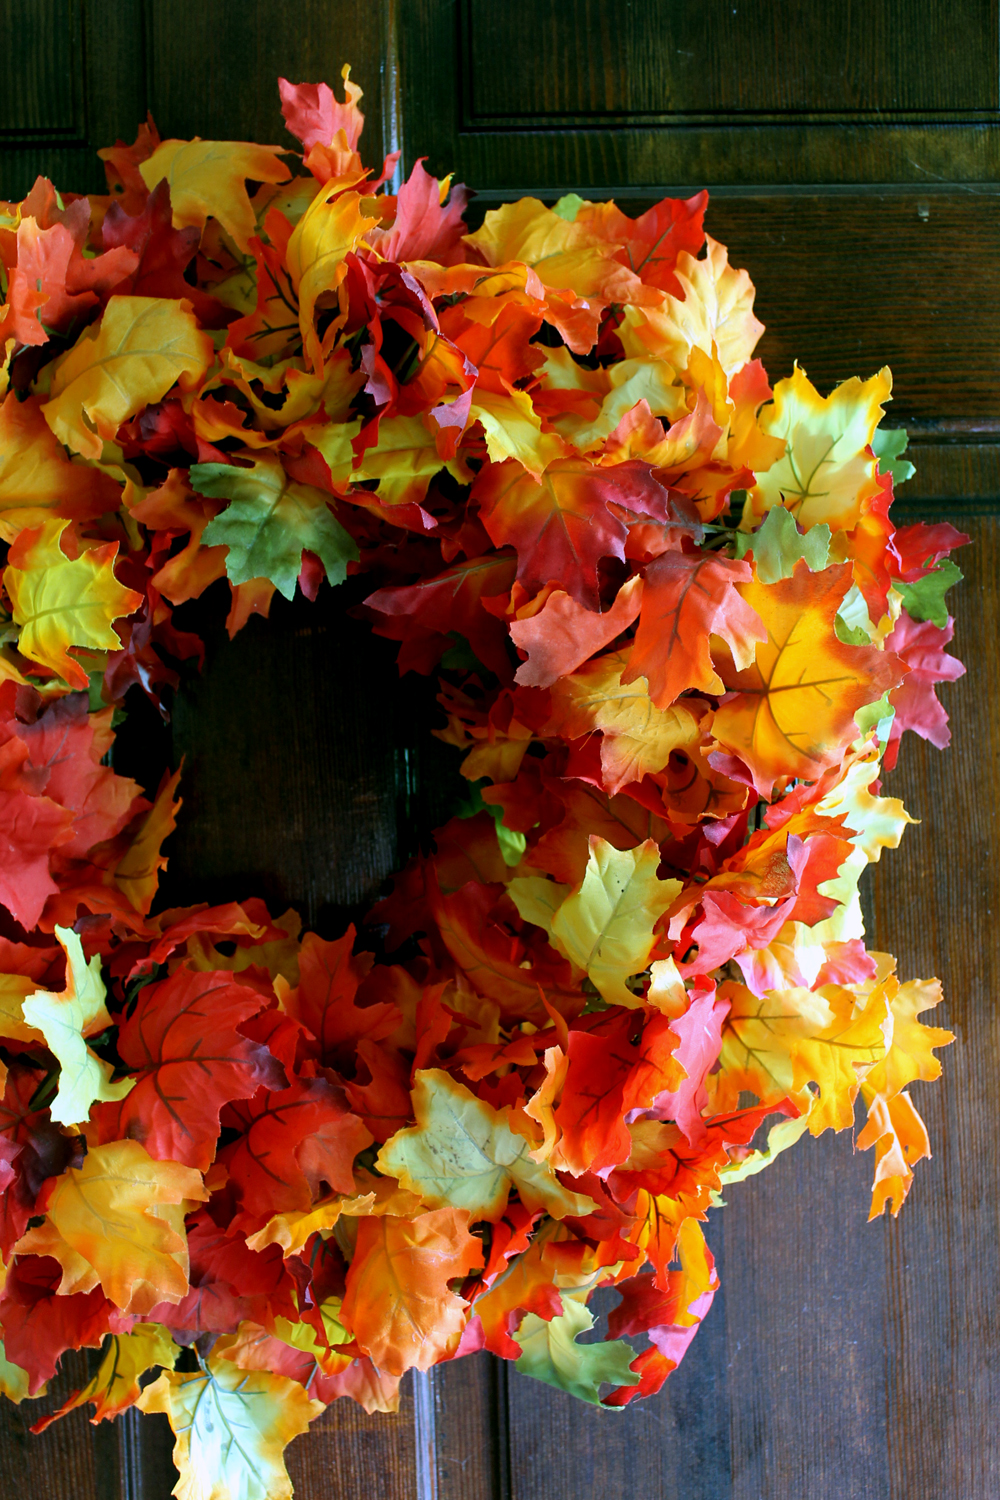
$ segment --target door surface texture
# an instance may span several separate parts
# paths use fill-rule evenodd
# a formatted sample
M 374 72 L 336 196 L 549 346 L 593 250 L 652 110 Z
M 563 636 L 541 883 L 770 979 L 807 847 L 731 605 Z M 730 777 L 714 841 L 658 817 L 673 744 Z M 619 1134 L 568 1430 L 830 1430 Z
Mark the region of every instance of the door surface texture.
M 1000 1490 L 1000 1154 L 995 1149 L 1000 1044 L 998 904 L 1000 572 L 1000 0 L 323 0 L 0 0 L 0 197 L 20 198 L 42 172 L 68 191 L 103 191 L 97 147 L 132 138 L 149 110 L 163 136 L 293 143 L 281 123 L 276 77 L 336 83 L 345 61 L 364 90 L 366 162 L 393 148 L 475 188 L 469 218 L 520 195 L 612 197 L 633 215 L 664 195 L 711 191 L 706 227 L 753 279 L 766 332 L 758 350 L 773 382 L 800 364 L 820 390 L 890 365 L 895 385 L 886 425 L 907 427 L 916 473 L 896 502 L 903 519 L 951 520 L 968 533 L 954 647 L 969 675 L 943 692 L 955 743 L 944 756 L 911 735 L 886 785 L 921 822 L 875 870 L 866 898 L 871 946 L 898 953 L 902 976 L 940 974 L 947 1001 L 938 1023 L 957 1032 L 939 1083 L 915 1088 L 934 1146 L 901 1216 L 867 1223 L 871 1167 L 845 1131 L 794 1151 L 711 1214 L 706 1236 L 719 1264 L 723 1289 L 684 1363 L 658 1396 L 617 1413 L 588 1407 L 481 1354 L 406 1381 L 399 1415 L 374 1417 L 341 1400 L 288 1450 L 299 1500 L 618 1500 L 992 1500 Z M 263 895 L 276 912 L 292 904 L 326 937 L 339 936 L 431 826 L 447 818 L 455 787 L 451 754 L 433 738 L 433 689 L 412 676 L 375 696 L 372 683 L 395 684 L 394 649 L 345 612 L 361 596 L 348 585 L 315 604 L 278 602 L 268 623 L 255 618 L 234 642 L 212 635 L 205 673 L 178 692 L 170 727 L 136 716 L 115 766 L 148 782 L 183 755 L 185 809 L 169 850 L 168 904 Z M 0 1409 L 0 1500 L 166 1500 L 175 1481 L 164 1417 L 91 1425 L 80 1410 L 33 1438 L 27 1427 L 86 1379 L 87 1355 L 68 1356 L 46 1402 Z

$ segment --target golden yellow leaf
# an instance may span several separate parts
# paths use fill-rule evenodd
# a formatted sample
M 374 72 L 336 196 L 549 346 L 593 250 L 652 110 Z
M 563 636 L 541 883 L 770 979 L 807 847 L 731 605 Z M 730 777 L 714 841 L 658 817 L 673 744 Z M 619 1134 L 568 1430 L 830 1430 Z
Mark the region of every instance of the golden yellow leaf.
M 11 550 L 3 579 L 11 600 L 14 621 L 21 629 L 18 647 L 22 655 L 54 671 L 74 688 L 87 688 L 89 679 L 81 663 L 68 654 L 72 646 L 97 650 L 121 650 L 121 642 L 111 622 L 131 614 L 143 604 L 143 596 L 119 583 L 113 571 L 119 547 L 117 542 L 91 547 L 74 559 L 67 556 L 60 541 L 70 522 L 65 520 L 51 520 L 21 533 Z
M 146 815 L 130 847 L 123 856 L 115 870 L 115 882 L 138 912 L 148 913 L 157 889 L 159 871 L 166 867 L 167 858 L 160 853 L 162 842 L 176 826 L 176 816 L 182 804 L 181 798 L 173 799 L 181 774 L 179 770 L 165 780 L 158 793 L 153 806 Z
M 876 461 L 869 448 L 893 386 L 887 367 L 864 383 L 855 377 L 836 387 L 829 397 L 821 397 L 798 365 L 791 376 L 775 385 L 773 404 L 760 412 L 760 428 L 765 434 L 785 440 L 785 454 L 760 475 L 744 509 L 742 524 L 745 530 L 755 526 L 773 505 L 783 504 L 804 528 L 826 523 L 833 531 L 852 528 L 861 517 L 865 501 L 877 494 Z
M 159 1366 L 173 1369 L 180 1351 L 169 1331 L 158 1323 L 138 1323 L 131 1333 L 109 1336 L 98 1371 L 84 1387 L 76 1392 L 56 1411 L 34 1426 L 33 1431 L 38 1432 L 69 1412 L 90 1402 L 94 1407 L 94 1414 L 90 1419 L 94 1424 L 117 1416 L 136 1403 L 140 1394 L 139 1377 L 152 1368 Z
M 313 200 L 294 229 L 287 248 L 286 262 L 299 303 L 299 318 L 305 352 L 314 370 L 322 367 L 324 352 L 315 324 L 315 310 L 320 297 L 334 294 L 346 275 L 346 255 L 357 247 L 366 233 L 378 223 L 378 218 L 366 216 L 359 193 L 341 191 L 341 186 L 334 178 Z
M 40 1030 L 24 1021 L 23 1002 L 35 989 L 35 980 L 20 974 L 0 974 L 0 1038 L 29 1043 L 44 1042 L 44 1037 Z
M 150 404 L 159 401 L 176 383 L 184 390 L 196 387 L 214 360 L 212 338 L 200 330 L 189 306 L 182 301 L 154 297 L 112 296 L 99 323 L 89 330 L 51 366 L 50 398 L 43 408 L 45 418 L 58 440 L 88 458 L 100 459 L 105 441 L 112 442 L 121 424 Z
M 540 887 L 549 884 L 536 877 L 518 877 L 509 883 L 508 891 L 524 918 L 545 928 L 557 950 L 586 972 L 602 997 L 609 1003 L 635 1008 L 643 1001 L 626 986 L 627 978 L 646 969 L 655 941 L 654 926 L 682 889 L 680 881 L 656 879 L 661 854 L 655 841 L 649 840 L 632 850 L 619 850 L 604 839 L 591 835 L 587 868 L 580 888 L 565 895 L 566 887 L 554 887 L 559 902 L 546 911 Z
M 169 140 L 162 142 L 147 160 L 139 164 L 139 170 L 148 189 L 152 190 L 164 178 L 169 184 L 173 226 L 177 228 L 192 226 L 203 228 L 208 216 L 216 218 L 242 252 L 246 252 L 255 227 L 254 212 L 245 187 L 245 179 L 273 183 L 286 182 L 290 175 L 288 167 L 277 159 L 284 148 L 241 142 L 195 140 Z
M 613 796 L 624 786 L 666 766 L 672 752 L 689 748 L 700 739 L 699 717 L 680 701 L 662 710 L 653 705 L 644 675 L 625 685 L 621 679 L 629 664 L 629 651 L 619 651 L 597 657 L 571 675 L 560 678 L 552 687 L 552 714 L 543 732 L 569 739 L 581 737 L 600 729 L 602 733 L 601 756 L 604 787 Z
M 262 1229 L 247 1237 L 247 1244 L 253 1251 L 263 1251 L 268 1245 L 277 1244 L 281 1246 L 284 1257 L 300 1254 L 313 1234 L 332 1229 L 343 1215 L 354 1217 L 374 1212 L 375 1194 L 371 1192 L 351 1197 L 337 1196 L 318 1202 L 308 1211 L 291 1212 L 274 1215 Z
M 127 1140 L 91 1147 L 81 1167 L 71 1168 L 55 1180 L 47 1199 L 47 1219 L 68 1246 L 95 1270 L 106 1296 L 122 1309 L 142 1317 L 160 1301 L 179 1302 L 188 1290 L 188 1262 L 184 1217 L 185 1207 L 208 1197 L 199 1172 L 174 1162 L 153 1160 L 137 1141 Z
M 107 474 L 85 464 L 71 462 L 49 428 L 37 397 L 30 396 L 22 402 L 12 392 L 0 405 L 0 538 L 12 543 L 20 530 L 58 517 L 88 520 L 119 507 L 122 493 L 118 484 Z
M 764 327 L 753 314 L 754 288 L 746 271 L 739 271 L 729 265 L 727 248 L 707 237 L 705 256 L 701 260 L 682 250 L 674 272 L 684 291 L 683 300 L 665 292 L 656 306 L 625 308 L 625 319 L 619 331 L 627 356 L 647 360 L 651 355 L 666 361 L 676 370 L 687 371 L 694 348 L 709 356 L 715 354 L 727 378 L 741 369 L 750 358 Z

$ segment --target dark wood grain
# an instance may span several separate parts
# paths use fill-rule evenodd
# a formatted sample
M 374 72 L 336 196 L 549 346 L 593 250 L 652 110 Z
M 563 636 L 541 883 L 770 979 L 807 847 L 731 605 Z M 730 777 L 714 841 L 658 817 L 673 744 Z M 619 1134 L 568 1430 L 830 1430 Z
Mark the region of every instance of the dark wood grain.
M 409 0 L 399 13 L 406 160 L 427 152 L 433 171 L 450 171 L 484 189 L 563 192 L 583 188 L 773 184 L 984 183 L 1000 177 L 1000 129 L 996 117 L 997 7 L 989 0 L 963 11 L 964 25 L 942 0 L 825 6 L 714 3 L 696 6 L 579 0 L 497 6 L 474 0 L 471 29 L 461 0 Z M 689 56 L 656 66 L 675 26 Z M 507 118 L 475 119 L 477 87 Z M 635 100 L 650 114 L 601 119 L 600 109 L 614 110 Z M 912 27 L 917 35 L 906 54 L 888 33 L 895 15 L 898 38 Z M 785 109 L 787 114 L 745 114 L 748 110 Z M 922 99 L 911 113 L 896 101 Z M 559 114 L 584 106 L 591 114 Z M 690 113 L 708 105 L 716 114 Z
M 666 123 L 677 114 L 864 113 L 990 111 L 997 106 L 996 8 L 992 0 L 957 0 L 913 6 L 912 0 L 883 0 L 806 8 L 797 0 L 772 0 L 766 5 L 733 5 L 731 0 L 703 0 L 698 6 L 680 6 L 661 0 L 614 8 L 597 0 L 464 0 L 459 12 L 463 23 L 464 61 L 470 75 L 464 124 L 492 123 L 522 126 L 525 119 L 565 117 L 587 124 L 648 118 Z M 517 58 L 524 66 L 497 68 L 496 57 Z
M 416 1462 L 411 1377 L 405 1377 L 398 1414 L 375 1414 L 370 1416 L 348 1398 L 337 1401 L 311 1427 L 309 1433 L 296 1440 L 287 1451 L 287 1465 L 298 1500 L 357 1500 L 364 1496 L 378 1496 L 380 1500 L 413 1500 L 416 1495 Z

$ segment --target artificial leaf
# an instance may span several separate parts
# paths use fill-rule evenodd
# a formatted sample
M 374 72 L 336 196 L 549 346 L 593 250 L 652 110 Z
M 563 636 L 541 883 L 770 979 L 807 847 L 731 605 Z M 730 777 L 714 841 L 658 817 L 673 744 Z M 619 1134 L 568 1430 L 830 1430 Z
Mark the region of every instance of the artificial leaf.
M 845 745 L 855 737 L 854 714 L 900 680 L 895 660 L 871 646 L 845 645 L 836 635 L 835 618 L 851 582 L 851 567 L 844 563 L 813 574 L 801 560 L 792 576 L 769 586 L 755 581 L 741 586 L 740 593 L 767 629 L 767 641 L 758 646 L 752 667 L 719 666 L 730 696 L 716 711 L 711 725 L 718 742 L 741 758 L 753 773 L 756 785 L 767 796 L 779 775 L 815 780 L 822 771 L 839 761 Z
M 777 505 L 768 510 L 763 522 L 753 534 L 737 533 L 736 556 L 741 558 L 752 551 L 755 577 L 763 584 L 772 584 L 794 573 L 796 563 L 802 558 L 811 571 L 823 571 L 828 565 L 831 534 L 828 525 L 815 525 L 801 534 L 791 514 L 784 506 Z
M 656 707 L 664 709 L 686 690 L 720 692 L 722 685 L 711 654 L 710 639 L 713 634 L 727 643 L 737 664 L 744 669 L 752 663 L 757 643 L 766 639 L 765 628 L 751 601 L 735 587 L 750 580 L 750 564 L 703 553 L 690 554 L 670 551 L 650 563 L 646 569 L 638 630 L 623 679 L 626 683 L 644 675 L 649 685 L 649 695 Z
M 529 887 L 515 879 L 507 889 L 527 919 L 545 927 L 556 948 L 586 973 L 606 1002 L 635 1008 L 642 999 L 627 987 L 626 980 L 646 967 L 655 942 L 654 926 L 682 888 L 678 880 L 657 880 L 660 852 L 651 839 L 635 849 L 619 850 L 602 838 L 591 835 L 587 869 L 579 889 L 568 894 L 556 887 L 558 898 L 547 911 L 538 900 L 539 887 L 550 883 L 532 880 Z
M 20 626 L 19 649 L 23 655 L 63 677 L 72 687 L 87 688 L 88 676 L 80 662 L 68 654 L 71 647 L 119 650 L 122 643 L 111 622 L 134 612 L 142 602 L 142 596 L 118 582 L 113 569 L 120 545 L 116 542 L 92 547 L 73 558 L 65 552 L 61 540 L 71 522 L 55 519 L 21 532 L 10 552 L 3 580 L 10 596 L 15 622 Z
M 153 297 L 112 296 L 97 327 L 85 333 L 78 342 L 53 364 L 49 398 L 42 411 L 58 441 L 89 459 L 101 459 L 104 442 L 113 442 L 120 426 L 147 406 L 160 400 L 177 383 L 183 391 L 197 385 L 213 360 L 212 339 L 200 330 L 185 302 Z
M 124 1310 L 140 1315 L 149 1312 L 159 1301 L 179 1302 L 188 1290 L 187 1251 L 183 1220 L 184 1204 L 208 1198 L 199 1172 L 176 1163 L 153 1161 L 137 1141 L 120 1141 L 91 1148 L 80 1168 L 71 1167 L 51 1183 L 46 1200 L 47 1222 L 74 1254 L 93 1268 L 108 1299 Z M 19 1244 L 27 1250 L 33 1230 Z
M 245 468 L 230 464 L 204 464 L 191 466 L 191 483 L 201 494 L 230 500 L 230 504 L 203 530 L 205 545 L 227 546 L 226 571 L 235 585 L 267 577 L 288 600 L 293 597 L 306 548 L 320 558 L 332 585 L 344 580 L 348 562 L 358 557 L 356 544 L 334 517 L 325 494 L 314 487 L 291 480 L 276 455 L 259 454 Z
M 140 1395 L 139 1378 L 154 1366 L 173 1369 L 180 1351 L 168 1330 L 155 1323 L 138 1323 L 130 1334 L 111 1334 L 98 1370 L 89 1382 L 75 1393 L 56 1411 L 34 1424 L 32 1431 L 38 1433 L 69 1412 L 90 1402 L 94 1407 L 93 1424 L 116 1417 L 136 1403 Z
M 160 143 L 148 158 L 139 164 L 139 171 L 148 189 L 152 190 L 165 179 L 169 186 L 174 228 L 194 227 L 203 228 L 209 215 L 217 219 L 241 251 L 246 252 L 254 226 L 254 213 L 244 184 L 247 178 L 260 182 L 281 183 L 291 175 L 286 165 L 277 160 L 283 148 L 240 142 L 206 141 L 196 138 L 190 141 L 168 140 Z
M 206 1172 L 211 1162 L 219 1132 L 219 1111 L 225 1103 L 252 1095 L 260 1085 L 281 1086 L 284 1074 L 266 1048 L 241 1035 L 238 1026 L 268 1003 L 258 989 L 239 982 L 227 972 L 194 973 L 182 966 L 166 979 L 142 988 L 133 1011 L 118 1031 L 118 1052 L 134 1074 L 128 1095 L 119 1103 L 100 1105 L 93 1118 L 101 1140 L 138 1139 L 153 1158 L 179 1162 Z
M 226 1358 L 213 1356 L 194 1373 L 165 1372 L 142 1393 L 137 1404 L 145 1412 L 165 1412 L 176 1437 L 172 1458 L 181 1475 L 173 1491 L 177 1500 L 292 1500 L 292 1488 L 282 1456 L 290 1440 L 303 1433 L 324 1408 L 297 1381 L 266 1371 L 244 1371 Z
M 518 555 L 518 581 L 529 594 L 555 579 L 578 602 L 593 610 L 598 606 L 597 566 L 606 557 L 623 558 L 627 527 L 609 507 L 611 503 L 644 514 L 664 509 L 667 495 L 643 463 L 627 463 L 598 470 L 581 458 L 565 458 L 550 464 L 538 481 L 513 460 L 484 469 L 473 489 L 487 533 L 497 546 L 513 545 Z
M 55 933 L 66 954 L 66 988 L 58 995 L 39 989 L 23 1001 L 22 1009 L 25 1020 L 44 1036 L 47 1045 L 60 1063 L 58 1089 L 50 1107 L 53 1120 L 68 1126 L 87 1121 L 90 1109 L 96 1100 L 120 1100 L 133 1088 L 133 1079 L 127 1078 L 112 1082 L 113 1067 L 86 1046 L 85 1037 L 101 1031 L 110 1025 L 110 1018 L 105 1007 L 106 990 L 101 977 L 101 963 L 98 954 L 86 963 L 79 936 L 71 929 L 56 926 Z
M 465 1276 L 482 1265 L 482 1246 L 468 1230 L 469 1213 L 449 1206 L 409 1219 L 388 1215 L 360 1220 L 356 1249 L 348 1271 L 346 1292 L 340 1316 L 377 1368 L 398 1376 L 411 1367 L 426 1369 L 456 1347 L 466 1320 L 466 1303 L 449 1288 L 448 1282 Z
M 616 1387 L 638 1385 L 639 1377 L 630 1369 L 634 1351 L 622 1340 L 578 1344 L 578 1336 L 594 1327 L 594 1317 L 583 1303 L 570 1296 L 562 1296 L 562 1313 L 546 1321 L 533 1313 L 527 1313 L 515 1338 L 522 1352 L 516 1363 L 518 1371 L 594 1404 L 600 1402 L 600 1385 L 608 1382 Z
M 20 400 L 12 392 L 0 403 L 0 538 L 12 543 L 21 529 L 38 526 L 57 517 L 82 521 L 91 520 L 119 507 L 122 490 L 111 476 L 89 465 L 72 463 L 49 428 L 37 397 Z
M 962 580 L 963 575 L 957 566 L 949 559 L 945 559 L 916 581 L 907 583 L 901 580 L 895 583 L 895 587 L 902 597 L 903 606 L 912 620 L 932 622 L 939 630 L 947 626 L 949 617 L 944 595 L 948 589 Z
M 776 384 L 773 405 L 760 415 L 761 430 L 786 442 L 785 455 L 758 476 L 744 513 L 744 527 L 775 505 L 783 505 L 805 529 L 824 523 L 834 531 L 852 528 L 862 516 L 866 503 L 878 493 L 877 463 L 870 446 L 891 391 L 891 376 L 886 368 L 864 383 L 855 378 L 842 383 L 827 398 L 821 397 L 797 365 L 792 376 Z
M 504 1213 L 510 1188 L 515 1188 L 526 1207 L 543 1210 L 557 1218 L 588 1213 L 592 1205 L 587 1197 L 566 1190 L 546 1164 L 534 1162 L 529 1155 L 531 1143 L 511 1129 L 507 1112 L 494 1109 L 442 1070 L 425 1070 L 416 1072 L 412 1107 L 417 1124 L 396 1133 L 382 1148 L 377 1159 L 378 1170 L 396 1177 L 403 1186 L 418 1194 L 431 1206 L 467 1209 L 472 1219 L 498 1220 Z

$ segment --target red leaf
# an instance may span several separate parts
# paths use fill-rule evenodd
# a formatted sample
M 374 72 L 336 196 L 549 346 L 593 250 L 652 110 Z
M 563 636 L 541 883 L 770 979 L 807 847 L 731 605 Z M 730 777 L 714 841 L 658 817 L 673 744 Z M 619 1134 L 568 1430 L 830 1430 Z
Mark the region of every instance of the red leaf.
M 117 1049 L 139 1081 L 121 1102 L 100 1104 L 91 1114 L 101 1142 L 130 1138 L 139 1140 L 154 1159 L 178 1161 L 206 1172 L 212 1160 L 219 1131 L 220 1109 L 230 1101 L 247 1098 L 263 1085 L 279 1089 L 285 1081 L 283 1070 L 267 1049 L 239 1034 L 238 1024 L 260 1011 L 266 1002 L 264 994 L 225 971 L 193 972 L 185 966 L 166 979 L 142 988 L 133 1013 L 120 1029 Z

